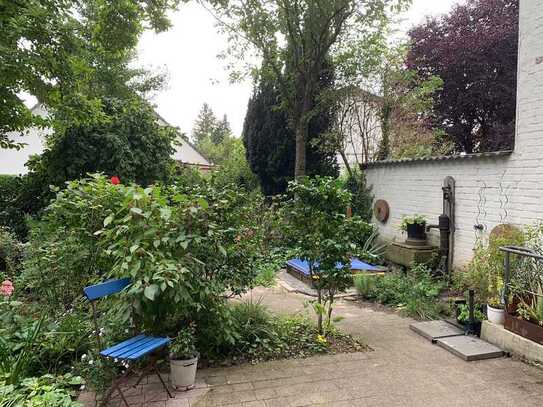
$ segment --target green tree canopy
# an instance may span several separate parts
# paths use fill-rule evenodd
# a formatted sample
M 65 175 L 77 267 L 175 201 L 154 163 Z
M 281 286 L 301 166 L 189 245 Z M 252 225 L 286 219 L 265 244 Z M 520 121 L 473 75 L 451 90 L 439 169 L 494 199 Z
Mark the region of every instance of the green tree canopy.
M 53 136 L 54 140 L 42 154 L 31 159 L 29 163 L 30 172 L 27 176 L 28 186 L 26 201 L 30 204 L 26 212 L 34 213 L 46 206 L 52 195 L 49 189 L 49 185 L 61 187 L 67 181 L 83 178 L 89 173 L 102 172 L 109 176 L 118 176 L 123 183 L 134 182 L 145 186 L 157 181 L 166 180 L 174 164 L 172 157 L 174 141 L 178 135 L 176 129 L 158 125 L 156 114 L 151 106 L 141 99 L 134 98 L 128 101 L 108 99 L 103 102 L 108 121 L 97 121 L 97 123 L 72 126 Z
M 33 116 L 22 100 L 22 94 L 27 93 L 36 97 L 48 110 L 54 127 L 65 125 L 84 124 L 104 115 L 101 97 L 108 96 L 124 97 L 135 92 L 145 92 L 156 87 L 161 81 L 160 77 L 151 75 L 143 70 L 129 67 L 140 35 L 147 27 L 161 32 L 170 26 L 165 12 L 178 4 L 180 0 L 121 0 L 117 1 L 95 0 L 80 1 L 76 0 L 26 0 L 22 1 L 2 1 L 0 5 L 0 148 L 13 147 L 13 143 L 8 136 L 9 132 L 23 130 L 33 125 L 47 125 L 41 118 Z
M 248 52 L 252 49 L 267 62 L 261 69 L 253 69 L 257 74 L 271 80 L 277 84 L 281 99 L 281 105 L 285 110 L 291 130 L 296 142 L 295 177 L 302 176 L 306 173 L 306 149 L 311 118 L 320 113 L 318 105 L 312 103 L 318 91 L 321 72 L 329 60 L 332 50 L 343 41 L 355 37 L 364 37 L 381 27 L 387 19 L 387 11 L 409 1 L 395 0 L 296 0 L 292 1 L 278 0 L 252 0 L 248 1 L 232 0 L 225 4 L 221 2 L 216 7 L 219 20 L 224 28 L 228 31 L 233 41 L 230 51 L 241 61 L 246 61 Z

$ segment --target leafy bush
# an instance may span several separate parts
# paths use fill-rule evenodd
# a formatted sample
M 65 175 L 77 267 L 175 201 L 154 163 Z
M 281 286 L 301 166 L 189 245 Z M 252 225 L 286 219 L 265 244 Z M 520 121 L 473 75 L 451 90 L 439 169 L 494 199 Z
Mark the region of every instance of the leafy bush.
M 412 268 L 406 273 L 396 272 L 388 273 L 381 277 L 375 278 L 365 297 L 369 299 L 375 300 L 383 304 L 395 306 L 401 309 L 408 315 L 423 319 L 434 319 L 439 317 L 441 312 L 442 308 L 439 302 L 439 295 L 445 284 L 432 278 L 431 271 L 421 264 Z
M 465 323 L 469 321 L 469 306 L 466 304 L 460 304 L 458 307 L 458 315 L 457 320 L 462 323 Z M 482 321 L 486 319 L 486 316 L 483 311 L 481 305 L 478 304 L 474 306 L 474 319 L 477 321 Z
M 336 294 L 343 291 L 352 284 L 350 265 L 351 257 L 358 256 L 364 258 L 368 257 L 367 251 L 371 249 L 366 243 L 375 235 L 374 227 L 365 222 L 358 216 L 347 217 L 346 214 L 351 198 L 350 192 L 344 190 L 340 181 L 325 177 L 303 178 L 289 184 L 289 199 L 283 204 L 282 213 L 285 224 L 285 234 L 288 238 L 296 257 L 308 260 L 310 267 L 310 274 L 317 292 L 317 300 L 313 305 L 317 315 L 317 326 L 321 334 L 330 327 L 333 304 Z M 346 266 L 337 267 L 338 262 Z
M 459 290 L 464 291 L 471 289 L 475 289 L 475 298 L 478 303 L 485 304 L 490 302 L 497 306 L 502 302 L 502 297 L 501 289 L 503 286 L 503 271 L 505 254 L 499 248 L 506 245 L 523 246 L 526 239 L 525 233 L 519 230 L 513 230 L 503 235 L 492 236 L 487 244 L 481 243 L 475 248 L 474 256 L 467 266 L 465 271 L 454 274 L 454 281 L 455 285 Z M 511 266 L 513 270 L 518 267 L 520 259 L 516 256 L 511 256 Z
M 359 295 L 363 298 L 369 298 L 369 297 L 373 291 L 373 288 L 375 284 L 375 279 L 380 277 L 364 273 L 359 273 L 354 278 L 354 285 Z
M 359 351 L 365 349 L 364 345 L 347 335 L 342 334 L 334 329 L 329 330 L 327 339 L 320 335 L 316 326 L 311 320 L 302 315 L 290 316 L 282 315 L 278 316 L 272 315 L 259 299 L 258 301 L 249 300 L 233 304 L 229 308 L 235 338 L 233 343 L 223 348 L 221 355 L 211 355 L 223 359 L 231 359 L 242 362 L 247 361 L 252 362 L 275 359 L 304 357 L 316 354 L 334 352 L 338 350 L 345 351 Z
M 162 126 L 158 123 L 156 114 L 151 105 L 138 97 L 123 99 L 110 98 L 101 100 L 104 115 L 82 124 L 77 123 L 68 127 L 56 129 L 55 133 L 49 136 L 46 150 L 41 155 L 33 157 L 28 163 L 29 173 L 24 177 L 28 190 L 24 198 L 28 201 L 33 200 L 35 203 L 29 212 L 33 214 L 37 213 L 47 206 L 54 195 L 50 188 L 51 184 L 62 189 L 66 182 L 86 177 L 90 173 L 102 172 L 110 176 L 119 176 L 123 182 L 136 182 L 142 185 L 149 185 L 155 182 L 167 180 L 175 164 L 171 156 L 174 151 L 173 145 L 178 134 L 174 127 Z
M 21 270 L 23 257 L 24 257 L 25 247 L 22 243 L 17 240 L 16 236 L 5 228 L 0 226 L 0 279 L 13 279 L 18 276 Z
M 352 194 L 350 206 L 351 204 L 352 213 L 361 217 L 365 221 L 370 222 L 372 218 L 372 212 L 373 210 L 372 205 L 374 197 L 371 192 L 372 188 L 367 185 L 365 174 L 358 170 L 354 170 L 352 174 L 348 174 L 342 178 L 344 188 Z
M 23 177 L 7 175 L 0 175 L 0 227 L 4 226 L 8 228 L 10 232 L 15 233 L 18 239 L 22 240 L 26 239 L 28 230 L 26 225 L 24 209 L 23 210 L 22 193 L 25 186 L 25 182 Z
M 24 406 L 35 407 L 74 407 L 81 406 L 80 402 L 73 401 L 76 395 L 76 389 L 80 387 L 83 383 L 82 378 L 68 374 L 57 376 L 50 374 L 46 374 L 40 377 L 30 377 L 22 379 L 19 384 L 6 384 L 0 377 L 0 407 Z
M 103 279 L 112 267 L 112 261 L 105 256 L 98 237 L 95 233 L 101 229 L 105 218 L 116 211 L 122 203 L 124 198 L 120 192 L 106 177 L 96 175 L 92 178 L 69 182 L 65 190 L 57 192 L 57 197 L 45 211 L 41 220 L 32 223 L 31 242 L 25 263 L 21 282 L 29 291 L 32 297 L 39 300 L 44 306 L 54 310 L 63 310 L 71 308 L 73 302 L 82 295 L 82 289 L 89 284 Z

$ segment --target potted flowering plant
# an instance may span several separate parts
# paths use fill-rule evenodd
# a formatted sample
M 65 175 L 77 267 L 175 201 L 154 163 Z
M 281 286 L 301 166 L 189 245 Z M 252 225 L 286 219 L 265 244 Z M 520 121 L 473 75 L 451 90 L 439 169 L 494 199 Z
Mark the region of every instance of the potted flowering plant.
M 496 275 L 494 281 L 492 282 L 493 286 L 490 291 L 494 294 L 488 299 L 487 306 L 487 317 L 490 323 L 491 322 L 499 325 L 503 325 L 505 320 L 505 310 L 503 290 L 504 286 L 503 280 L 500 275 Z
M 170 375 L 172 386 L 176 389 L 188 390 L 194 387 L 196 373 L 199 354 L 196 349 L 194 339 L 194 327 L 188 327 L 179 331 L 178 335 L 174 338 L 170 344 L 170 361 L 171 375 Z
M 410 216 L 404 216 L 400 224 L 399 229 L 403 232 L 407 232 L 407 241 L 426 241 L 426 219 L 424 216 L 417 214 Z

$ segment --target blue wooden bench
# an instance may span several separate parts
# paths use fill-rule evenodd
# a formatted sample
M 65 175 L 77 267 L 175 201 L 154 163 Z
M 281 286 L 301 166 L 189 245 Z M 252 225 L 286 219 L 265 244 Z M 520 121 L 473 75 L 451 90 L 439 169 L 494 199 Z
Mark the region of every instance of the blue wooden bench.
M 140 334 L 124 341 L 102 350 L 102 347 L 96 306 L 95 302 L 99 299 L 119 292 L 126 288 L 130 283 L 130 279 L 124 278 L 125 279 L 112 280 L 84 288 L 84 294 L 91 303 L 93 315 L 94 324 L 100 356 L 106 358 L 128 365 L 128 367 L 122 376 L 114 380 L 110 388 L 106 393 L 101 405 L 106 405 L 114 391 L 117 390 L 126 406 L 130 407 L 120 387 L 121 383 L 127 378 L 130 373 L 134 371 L 130 363 L 134 362 L 147 358 L 148 362 L 141 372 L 135 386 L 139 385 L 142 379 L 151 372 L 156 373 L 159 378 L 169 397 L 173 397 L 168 387 L 162 378 L 158 369 L 157 364 L 159 357 L 157 353 L 169 344 L 170 339 L 165 337 L 156 337 Z

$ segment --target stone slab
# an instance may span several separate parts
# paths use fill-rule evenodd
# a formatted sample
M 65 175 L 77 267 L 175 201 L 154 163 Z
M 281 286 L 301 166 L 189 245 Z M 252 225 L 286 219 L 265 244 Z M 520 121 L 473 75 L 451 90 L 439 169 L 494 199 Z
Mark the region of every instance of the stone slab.
M 506 330 L 503 325 L 494 324 L 488 321 L 483 321 L 481 331 L 481 338 L 509 352 L 526 360 L 543 364 L 543 345 L 539 344 L 510 331 Z
M 465 360 L 470 361 L 502 357 L 504 353 L 501 349 L 479 338 L 471 336 L 464 335 L 462 336 L 457 336 L 441 338 L 436 341 L 438 345 Z
M 409 325 L 410 329 L 424 337 L 432 342 L 434 342 L 438 339 L 447 337 L 464 335 L 464 331 L 443 320 L 437 320 L 435 321 L 431 321 L 414 323 Z

